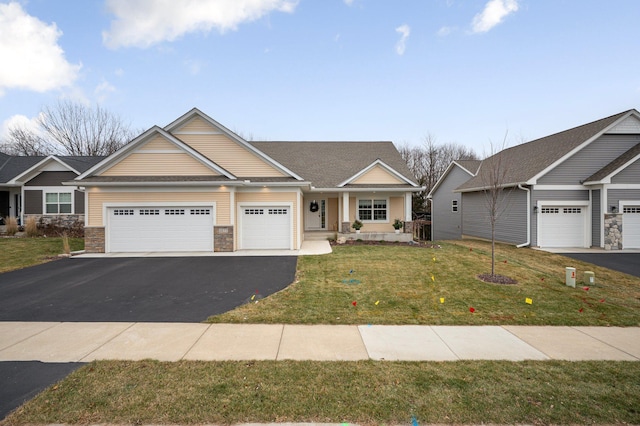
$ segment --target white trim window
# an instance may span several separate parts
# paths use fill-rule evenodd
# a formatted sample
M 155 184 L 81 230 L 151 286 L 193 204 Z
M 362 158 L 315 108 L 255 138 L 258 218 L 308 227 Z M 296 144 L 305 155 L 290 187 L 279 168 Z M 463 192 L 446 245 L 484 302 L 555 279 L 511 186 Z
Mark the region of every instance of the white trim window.
M 458 200 L 452 200 L 451 211 L 454 212 L 458 212 Z
M 44 196 L 45 198 L 45 214 L 72 214 L 72 192 L 45 192 Z
M 388 222 L 388 208 L 389 204 L 388 199 L 358 199 L 358 219 L 364 222 Z

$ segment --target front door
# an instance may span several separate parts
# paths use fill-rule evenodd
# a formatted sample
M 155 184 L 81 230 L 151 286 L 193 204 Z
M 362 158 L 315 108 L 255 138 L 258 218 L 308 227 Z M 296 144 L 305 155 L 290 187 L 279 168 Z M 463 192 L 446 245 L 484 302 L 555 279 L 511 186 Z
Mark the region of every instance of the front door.
M 326 199 L 307 199 L 305 207 L 305 222 L 307 230 L 321 230 L 326 229 Z

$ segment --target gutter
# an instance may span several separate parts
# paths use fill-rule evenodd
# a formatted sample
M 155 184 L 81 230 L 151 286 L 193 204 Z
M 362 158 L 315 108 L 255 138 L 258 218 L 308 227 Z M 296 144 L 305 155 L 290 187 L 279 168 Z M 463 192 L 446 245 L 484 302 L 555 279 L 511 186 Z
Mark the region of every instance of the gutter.
M 524 243 L 515 246 L 518 248 L 522 248 L 523 247 L 530 246 L 531 234 L 531 209 L 530 190 L 522 186 L 522 184 L 518 184 L 518 188 L 527 192 L 527 241 Z

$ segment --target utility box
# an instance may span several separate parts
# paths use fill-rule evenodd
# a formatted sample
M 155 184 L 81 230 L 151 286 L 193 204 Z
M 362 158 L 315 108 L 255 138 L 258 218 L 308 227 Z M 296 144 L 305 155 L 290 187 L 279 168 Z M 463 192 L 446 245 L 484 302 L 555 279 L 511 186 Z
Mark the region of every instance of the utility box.
M 584 284 L 588 286 L 594 286 L 595 284 L 595 276 L 594 272 L 590 271 L 585 271 L 584 274 Z
M 566 285 L 575 288 L 576 282 L 576 269 L 572 267 L 566 267 Z

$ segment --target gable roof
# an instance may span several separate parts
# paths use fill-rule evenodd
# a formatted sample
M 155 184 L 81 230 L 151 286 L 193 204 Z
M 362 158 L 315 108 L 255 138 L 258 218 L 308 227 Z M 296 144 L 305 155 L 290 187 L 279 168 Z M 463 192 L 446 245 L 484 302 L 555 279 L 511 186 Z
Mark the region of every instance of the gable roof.
M 300 181 L 304 179 L 296 173 L 274 159 L 264 152 L 256 148 L 250 143 L 209 116 L 201 111 L 197 108 L 194 108 L 165 127 L 164 130 L 171 133 L 176 131 L 181 127 L 194 118 L 198 117 L 204 120 L 219 130 L 225 135 L 254 154 L 261 158 L 268 163 L 285 174 L 293 177 Z
M 75 180 L 82 180 L 92 175 L 106 170 L 124 159 L 136 150 L 140 146 L 147 142 L 155 136 L 160 135 L 197 160 L 207 167 L 219 173 L 229 179 L 236 180 L 235 176 L 188 145 L 158 126 L 155 126 L 146 131 L 110 156 L 105 158 L 101 161 L 78 176 Z
M 611 176 L 615 174 L 627 164 L 636 160 L 640 157 L 640 142 L 604 167 L 585 180 L 584 184 L 609 183 L 601 181 L 605 180 L 610 180 Z
M 11 156 L 3 153 L 0 157 L 0 184 L 4 183 L 9 184 L 17 184 L 16 180 L 30 172 L 36 171 L 38 167 L 52 161 L 56 161 L 76 173 L 81 173 L 90 167 L 96 164 L 106 157 L 86 156 L 61 156 L 57 155 L 45 156 Z
M 406 177 L 402 175 L 389 166 L 378 158 L 372 163 L 363 169 L 360 170 L 352 176 L 336 186 L 343 187 L 347 185 L 354 185 L 356 181 L 367 173 L 377 167 L 380 167 L 390 175 L 401 181 L 405 183 L 414 186 L 418 186 Z
M 471 177 L 475 176 L 481 163 L 481 160 L 453 160 L 438 179 L 433 187 L 427 195 L 427 198 L 432 198 L 432 195 L 437 189 L 444 180 L 449 173 L 452 168 L 456 166 L 463 170 L 465 172 Z
M 579 149 L 604 133 L 618 122 L 633 114 L 640 116 L 634 108 L 611 116 L 548 136 L 503 150 L 488 158 L 487 160 L 501 156 L 501 162 L 508 165 L 504 181 L 504 186 L 514 186 L 518 184 L 533 183 L 539 177 Z M 485 187 L 483 180 L 484 173 L 481 165 L 476 175 L 455 190 L 461 192 L 477 190 Z
M 359 172 L 369 167 L 379 159 L 389 168 L 393 170 L 409 184 L 401 187 L 409 186 L 417 187 L 415 179 L 392 142 L 248 142 L 253 146 L 273 158 L 312 183 L 315 188 L 336 188 Z M 393 185 L 383 185 L 388 188 Z

